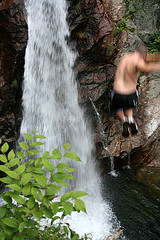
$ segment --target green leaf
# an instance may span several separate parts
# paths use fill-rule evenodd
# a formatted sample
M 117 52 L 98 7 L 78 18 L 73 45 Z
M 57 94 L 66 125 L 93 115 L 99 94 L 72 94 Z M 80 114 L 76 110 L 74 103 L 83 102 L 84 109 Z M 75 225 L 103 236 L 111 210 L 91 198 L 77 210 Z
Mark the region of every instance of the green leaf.
M 51 180 L 55 182 L 58 180 L 62 180 L 67 179 L 74 180 L 75 179 L 73 175 L 66 173 L 58 172 L 54 174 L 53 173 Z
M 6 174 L 10 177 L 15 179 L 19 179 L 19 174 L 18 174 L 14 171 L 6 171 Z
M 50 201 L 47 197 L 46 195 L 43 200 L 43 205 L 47 207 L 48 209 L 50 205 Z
M 35 147 L 39 146 L 44 145 L 44 143 L 38 142 L 34 142 L 30 144 L 30 147 Z
M 1 240 L 5 240 L 7 236 L 4 232 L 0 232 L 0 238 Z M 0 140 L 1 140 L 1 139 L 0 138 Z
M 6 236 L 8 239 L 12 239 L 13 233 L 13 229 L 9 227 L 7 225 L 3 227 L 3 230 L 6 235 Z
M 52 153 L 52 156 L 48 157 L 51 159 L 57 160 L 62 159 L 62 156 L 58 149 L 54 149 Z
M 5 155 L 1 154 L 0 155 L 0 161 L 4 163 L 7 163 L 7 159 Z
M 15 193 L 12 191 L 7 191 L 5 194 L 5 196 L 7 196 L 11 197 L 15 196 Z
M 19 232 L 22 233 L 22 232 L 26 226 L 26 224 L 27 223 L 24 222 L 20 223 L 20 224 L 18 228 Z
M 67 158 L 72 159 L 76 161 L 81 161 L 81 160 L 77 154 L 73 152 L 67 152 L 63 155 Z
M 9 163 L 9 167 L 12 167 L 19 164 L 20 162 L 19 158 L 16 158 L 12 159 Z
M 11 218 L 5 218 L 1 220 L 4 224 L 8 226 L 13 228 L 17 228 L 18 226 L 17 220 L 15 218 L 9 219 Z
M 69 187 L 67 183 L 63 180 L 56 179 L 58 180 L 54 181 L 59 185 L 67 187 Z
M 55 216 L 57 212 L 61 209 L 62 209 L 61 206 L 62 208 L 62 203 L 60 202 L 52 202 L 50 206 L 52 210 L 52 211 L 54 214 Z
M 9 144 L 7 142 L 3 144 L 1 148 L 1 152 L 3 153 L 6 153 L 7 152 L 9 148 Z
M 32 197 L 31 196 L 27 203 L 27 207 L 30 209 L 34 209 L 33 208 L 35 205 L 35 199 Z
M 34 136 L 37 140 L 37 138 L 43 139 L 46 139 L 46 137 L 42 135 L 38 134 Z
M 76 171 L 77 170 L 73 168 L 70 168 L 66 169 L 66 171 L 67 173 Z
M 31 165 L 26 164 L 28 165 L 26 169 L 27 174 L 28 173 L 34 171 L 35 167 L 33 164 Z
M 66 216 L 67 215 L 71 215 L 72 211 L 76 211 L 75 210 L 71 202 L 62 202 L 62 205 L 65 211 Z
M 34 149 L 27 152 L 28 157 L 29 156 L 36 155 L 40 153 L 42 151 L 39 151 Z
M 2 140 L 0 138 L 0 144 L 2 144 Z
M 18 211 L 21 213 L 24 213 L 22 212 L 29 214 L 30 214 L 30 210 L 26 207 L 18 207 Z
M 14 157 L 15 159 L 15 154 L 13 148 L 8 154 L 8 159 L 9 161 L 13 159 Z
M 25 165 L 27 165 L 25 163 L 21 165 L 17 168 L 17 172 L 20 174 L 24 173 L 25 169 Z
M 36 168 L 32 171 L 35 173 L 40 174 L 42 175 L 46 173 L 46 171 L 40 168 Z
M 68 193 L 63 194 L 60 199 L 61 203 L 63 201 L 66 201 L 71 198 L 71 194 L 73 193 L 70 192 L 66 192 Z
M 0 178 L 0 181 L 4 183 L 11 184 L 13 181 L 13 179 L 8 176 L 6 177 Z
M 0 206 L 0 219 L 2 219 L 5 215 L 7 211 L 7 209 L 6 208 L 2 206 L 1 208 Z
M 23 159 L 25 159 L 26 156 L 25 155 L 23 152 L 18 151 L 17 154 L 18 158 Z
M 29 159 L 27 163 L 28 164 L 32 164 L 36 161 L 33 159 Z
M 34 199 L 40 202 L 44 201 L 43 200 L 43 196 L 40 190 L 36 188 L 32 187 L 31 192 L 33 195 Z
M 13 195 L 12 197 L 16 202 L 20 204 L 25 205 L 26 203 L 24 198 L 18 195 Z
M 10 188 L 16 191 L 21 192 L 21 189 L 18 185 L 14 184 L 8 184 L 10 185 L 6 185 L 6 187 Z
M 56 193 L 60 191 L 61 187 L 53 184 L 50 184 L 47 189 L 46 191 L 46 195 L 51 195 L 52 196 Z
M 28 196 L 30 193 L 31 187 L 28 183 L 28 185 L 26 185 L 22 188 L 22 192 L 24 196 Z
M 86 210 L 85 203 L 80 199 L 76 199 L 75 202 L 75 207 L 77 211 L 82 211 L 86 213 L 87 213 Z
M 31 219 L 28 221 L 28 226 L 33 227 L 38 224 L 37 223 L 37 222 Z
M 30 173 L 26 173 L 25 175 L 24 173 L 21 179 L 21 184 L 25 185 L 24 186 L 31 180 L 32 174 Z
M 23 233 L 28 235 L 32 237 L 33 236 L 37 236 L 39 233 L 37 229 L 35 229 L 25 228 L 23 231 Z
M 67 227 L 65 225 L 64 228 L 64 232 L 68 237 L 68 234 L 69 232 Z
M 35 166 L 39 166 L 41 164 L 42 160 L 41 156 L 40 158 L 37 158 L 35 162 Z
M 52 172 L 56 169 L 55 168 L 53 164 L 47 159 L 42 159 L 43 164 L 47 171 Z
M 24 133 L 24 137 L 29 141 L 32 141 L 33 139 L 32 135 Z
M 66 143 L 63 145 L 65 150 L 67 150 L 72 146 L 68 143 Z
M 48 159 L 50 155 L 48 151 L 46 152 L 44 152 L 42 156 L 42 158 L 47 159 Z
M 32 133 L 37 133 L 37 131 L 32 131 Z
M 53 216 L 52 210 L 50 209 L 45 208 L 47 209 L 43 210 L 43 214 L 48 218 L 52 218 Z
M 89 195 L 85 192 L 81 191 L 76 191 L 71 193 L 71 197 L 75 199 L 78 198 L 85 197 L 83 196 Z
M 18 234 L 19 235 L 15 234 L 17 235 L 14 235 L 13 240 L 24 240 L 23 236 Z
M 36 209 L 33 209 L 32 212 L 33 216 L 38 219 L 41 219 L 43 215 L 43 213 Z
M 33 174 L 33 176 L 37 183 L 44 188 L 45 188 L 45 187 L 47 184 L 47 178 L 44 176 L 39 175 L 35 174 Z
M 1 195 L 1 196 L 5 202 L 10 203 L 8 204 L 12 203 L 12 201 L 11 197 L 6 195 L 6 193 L 2 194 Z
M 23 142 L 19 142 L 19 146 L 24 150 L 25 150 L 25 151 L 29 149 L 29 146 L 27 144 Z
M 8 167 L 4 165 L 0 165 L 0 170 L 6 173 L 7 171 L 8 173 L 9 169 Z
M 67 165 L 69 164 L 64 163 L 60 163 L 57 165 L 57 169 L 60 171 L 64 172 L 65 169 L 70 167 Z

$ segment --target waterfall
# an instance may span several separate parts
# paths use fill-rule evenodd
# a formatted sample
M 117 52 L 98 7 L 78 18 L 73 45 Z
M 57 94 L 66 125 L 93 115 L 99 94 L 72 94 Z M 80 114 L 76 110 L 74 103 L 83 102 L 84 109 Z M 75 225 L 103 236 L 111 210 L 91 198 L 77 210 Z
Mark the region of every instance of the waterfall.
M 45 148 L 46 151 L 51 151 L 55 148 L 61 149 L 64 143 L 68 142 L 72 145 L 72 150 L 80 156 L 82 163 L 78 163 L 76 167 L 78 172 L 76 187 L 86 192 L 90 195 L 84 199 L 88 214 L 74 213 L 71 217 L 66 220 L 70 222 L 72 228 L 75 229 L 81 236 L 85 233 L 92 233 L 94 239 L 101 239 L 112 232 L 113 228 L 113 218 L 115 218 L 108 203 L 104 202 L 101 195 L 100 179 L 95 169 L 95 163 L 92 155 L 93 147 L 90 128 L 84 117 L 83 111 L 78 104 L 78 97 L 76 79 L 73 69 L 74 62 L 77 54 L 71 50 L 67 44 L 66 38 L 69 34 L 69 31 L 66 19 L 67 11 L 67 5 L 65 0 L 27 0 L 26 5 L 28 21 L 28 41 L 25 58 L 25 67 L 23 93 L 23 119 L 21 129 L 21 136 L 24 133 L 30 133 L 35 130 L 47 137 Z

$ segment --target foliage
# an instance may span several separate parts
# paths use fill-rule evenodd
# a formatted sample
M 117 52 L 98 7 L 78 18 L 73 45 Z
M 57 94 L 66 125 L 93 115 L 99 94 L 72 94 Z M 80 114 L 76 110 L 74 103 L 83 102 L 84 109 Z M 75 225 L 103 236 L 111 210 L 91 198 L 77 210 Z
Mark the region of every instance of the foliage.
M 151 40 L 145 42 L 146 46 L 147 44 L 148 51 L 152 53 L 155 52 L 160 52 L 160 35 L 154 35 Z
M 85 37 L 85 32 L 78 32 L 78 36 L 80 39 L 84 39 Z
M 79 13 L 80 15 L 81 11 L 81 2 L 80 2 L 76 4 L 75 8 L 78 14 Z
M 132 8 L 129 8 L 131 1 L 129 0 L 125 0 L 126 6 L 127 13 L 126 11 L 126 13 L 120 21 L 118 21 L 116 30 L 114 31 L 114 35 L 115 37 L 121 33 L 122 31 L 123 30 L 128 31 L 128 30 L 133 32 L 135 29 L 134 25 L 133 27 L 132 25 L 131 27 L 127 25 L 126 21 L 127 19 L 131 19 L 138 10 L 137 3 L 135 2 L 132 3 Z
M 14 150 L 9 150 L 9 146 L 8 143 L 4 143 L 0 140 L 1 149 L 0 160 L 4 165 L 0 165 L 0 170 L 4 172 L 7 176 L 0 178 L 0 180 L 7 185 L 6 186 L 10 190 L 0 195 L 6 203 L 0 207 L 0 240 L 18 240 L 29 239 L 36 240 L 41 239 L 45 240 L 58 239 L 74 240 L 83 239 L 88 239 L 88 235 L 81 238 L 71 229 L 68 223 L 63 223 L 66 215 L 70 215 L 74 211 L 80 212 L 81 211 L 86 212 L 85 204 L 80 198 L 87 195 L 87 193 L 80 191 L 69 191 L 62 195 L 59 192 L 62 186 L 69 187 L 65 179 L 74 180 L 72 173 L 75 169 L 69 167 L 67 163 L 62 163 L 62 155 L 58 149 L 53 149 L 51 156 L 49 152 L 44 152 L 41 157 L 36 158 L 37 153 L 39 155 L 41 151 L 34 148 L 44 144 L 37 139 L 45 139 L 44 135 L 39 135 L 34 132 L 33 135 L 27 134 L 23 134 L 27 142 L 19 142 L 19 145 L 23 151 L 19 151 L 15 154 Z M 63 157 L 75 160 L 80 162 L 81 161 L 78 155 L 70 151 L 69 152 L 70 144 L 67 142 L 64 146 L 65 152 Z M 42 220 L 48 221 L 50 223 L 43 229 L 41 225 Z M 27 157 L 30 160 L 26 161 Z M 50 160 L 51 160 L 55 163 L 53 164 Z
M 125 2 L 128 9 L 130 2 L 130 0 L 125 0 Z
M 116 48 L 117 47 L 113 45 L 111 46 L 110 47 L 108 51 L 108 55 L 111 56 L 112 56 L 112 55 L 114 52 Z
M 134 31 L 135 29 L 135 28 L 133 25 L 132 27 L 128 26 L 125 20 L 126 19 L 121 18 L 121 20 L 117 23 L 117 27 L 115 31 L 114 30 L 114 35 L 115 37 L 121 33 L 123 31 L 121 30 L 125 30 L 128 31 L 126 30 Z
M 126 20 L 127 19 L 133 17 L 136 12 L 138 11 L 138 7 L 137 2 L 132 2 L 132 4 L 130 0 L 125 0 L 127 12 L 125 15 Z M 128 8 L 131 7 L 133 8 Z
M 14 79 L 11 84 L 11 87 L 14 88 L 18 88 L 18 81 L 15 79 Z

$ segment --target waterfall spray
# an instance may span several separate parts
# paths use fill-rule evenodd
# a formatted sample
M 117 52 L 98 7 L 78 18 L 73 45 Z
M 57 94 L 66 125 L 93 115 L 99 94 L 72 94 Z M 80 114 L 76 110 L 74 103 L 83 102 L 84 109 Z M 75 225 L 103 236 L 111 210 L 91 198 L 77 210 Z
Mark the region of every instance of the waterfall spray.
M 78 103 L 78 98 L 77 87 L 73 67 L 76 55 L 67 45 L 66 36 L 70 35 L 66 19 L 67 11 L 67 5 L 65 0 L 27 0 L 26 5 L 28 20 L 28 32 L 29 36 L 25 59 L 25 68 L 23 92 L 23 118 L 21 130 L 21 135 L 25 132 L 30 133 L 34 130 L 46 136 L 47 140 L 44 150 L 51 151 L 55 148 L 61 148 L 66 141 L 71 144 L 73 151 L 80 156 L 82 163 L 77 165 L 78 173 L 76 185 L 80 189 L 86 191 L 89 195 L 85 200 L 85 202 L 88 214 L 74 214 L 68 220 L 73 228 L 80 234 L 89 233 L 93 233 L 93 239 L 101 239 L 113 230 L 112 221 L 113 215 L 108 203 L 104 202 L 101 195 L 100 184 L 100 180 L 95 168 L 94 158 L 92 157 L 93 147 L 90 128 L 84 117 L 83 112 Z

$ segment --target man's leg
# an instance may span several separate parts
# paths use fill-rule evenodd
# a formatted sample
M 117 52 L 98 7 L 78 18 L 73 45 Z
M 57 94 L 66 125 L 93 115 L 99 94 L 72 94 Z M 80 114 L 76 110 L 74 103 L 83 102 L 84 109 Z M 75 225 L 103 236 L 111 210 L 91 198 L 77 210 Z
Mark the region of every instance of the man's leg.
M 129 136 L 129 132 L 128 121 L 127 117 L 126 117 L 124 112 L 123 109 L 118 109 L 116 112 L 117 117 L 118 117 L 122 124 L 122 134 L 124 137 L 128 137 Z
M 129 124 L 130 128 L 132 134 L 136 134 L 138 131 L 138 127 L 133 117 L 133 110 L 131 107 L 130 109 L 126 109 L 124 112 L 125 115 L 128 119 Z
M 124 114 L 128 119 L 133 118 L 133 109 L 131 107 L 130 109 L 126 109 L 124 110 Z
M 118 109 L 116 112 L 116 114 L 118 118 L 121 122 L 125 121 L 125 115 L 123 109 Z

